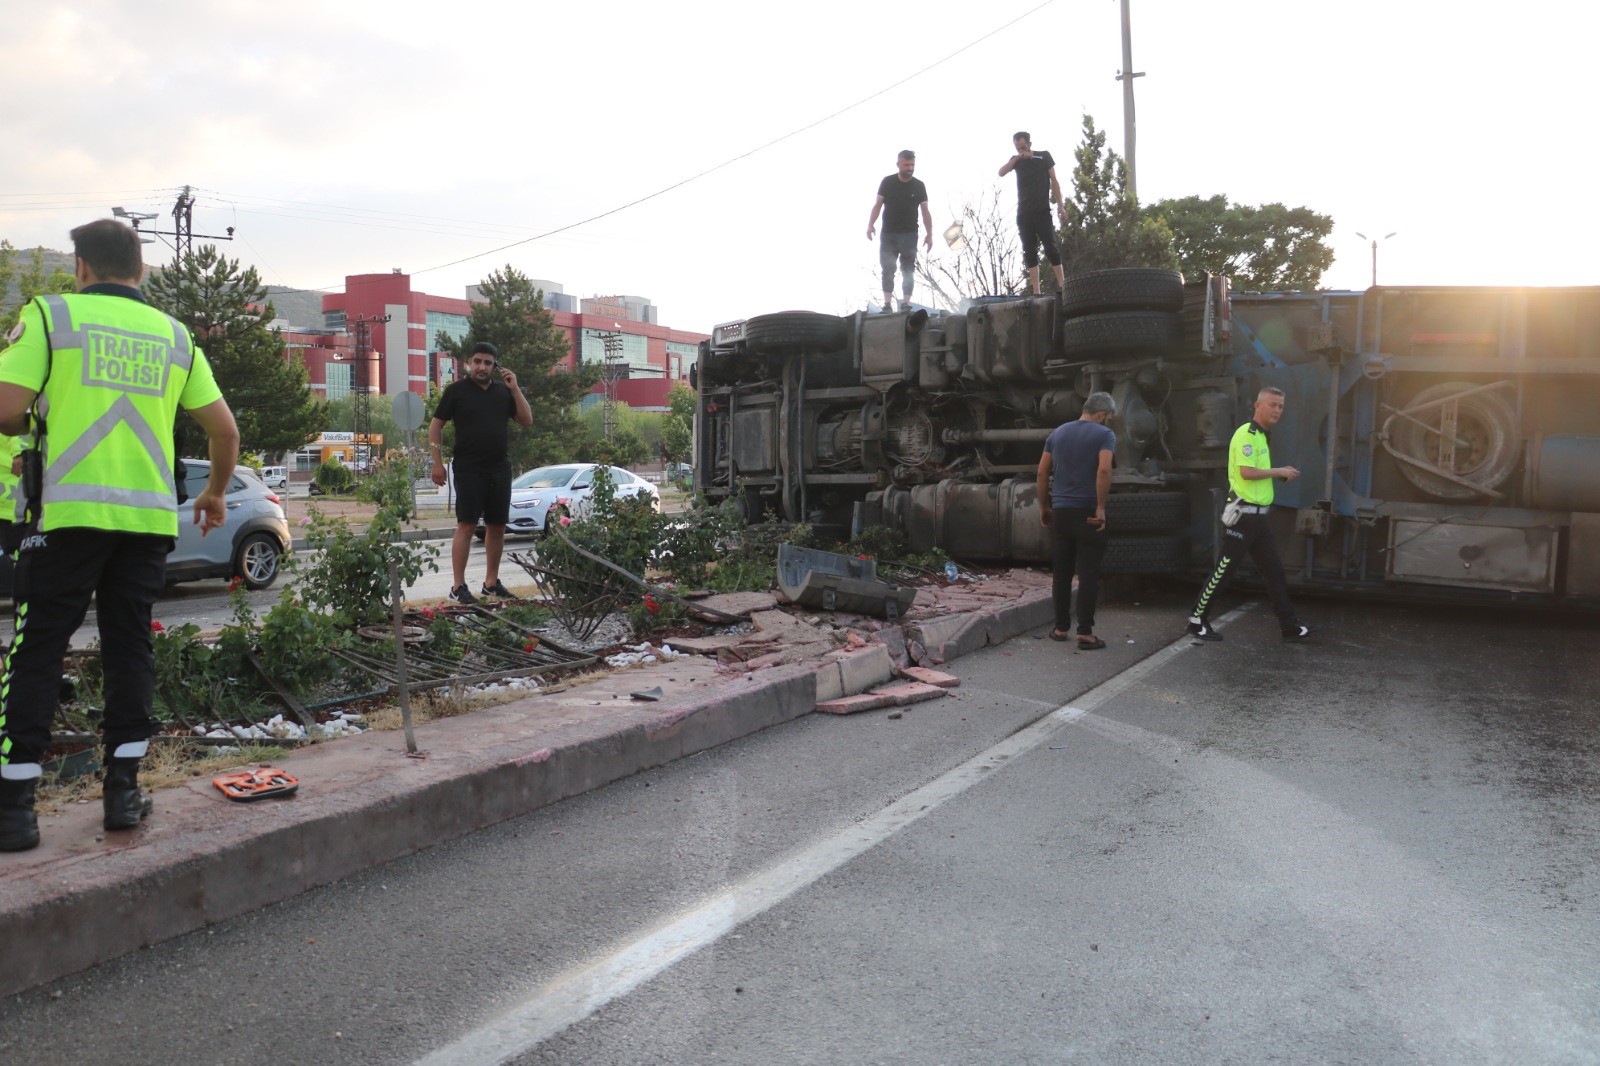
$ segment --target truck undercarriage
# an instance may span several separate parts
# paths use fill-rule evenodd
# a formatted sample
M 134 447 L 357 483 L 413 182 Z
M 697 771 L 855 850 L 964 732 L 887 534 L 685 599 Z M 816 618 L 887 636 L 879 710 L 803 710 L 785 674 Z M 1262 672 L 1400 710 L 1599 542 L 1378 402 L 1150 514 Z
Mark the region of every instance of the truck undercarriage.
M 1077 417 L 1089 392 L 1109 391 L 1118 403 L 1106 573 L 1203 573 L 1216 557 L 1228 440 L 1264 384 L 1285 390 L 1287 413 L 1273 432 L 1274 462 L 1299 467 L 1301 479 L 1278 485 L 1274 518 L 1293 583 L 1591 606 L 1600 605 L 1600 289 L 1375 288 L 1365 292 L 1233 293 L 1224 277 L 1188 282 L 1170 270 L 1112 270 L 1069 276 L 1063 292 L 1043 297 L 984 298 L 963 313 L 774 314 L 718 325 L 697 364 L 696 480 L 711 501 L 731 500 L 751 517 L 813 523 L 842 537 L 879 523 L 903 532 L 915 551 L 938 547 L 960 560 L 1048 562 L 1050 541 L 1039 521 L 1035 474 L 1043 440 L 1056 425 Z

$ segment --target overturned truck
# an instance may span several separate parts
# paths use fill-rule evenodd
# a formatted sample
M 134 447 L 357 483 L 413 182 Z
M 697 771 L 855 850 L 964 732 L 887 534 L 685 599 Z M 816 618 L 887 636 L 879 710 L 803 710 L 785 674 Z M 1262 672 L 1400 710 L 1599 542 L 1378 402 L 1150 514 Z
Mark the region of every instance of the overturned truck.
M 902 531 L 915 551 L 938 547 L 964 560 L 1039 563 L 1049 559 L 1049 539 L 1039 520 L 1035 473 L 1044 438 L 1097 390 L 1113 394 L 1117 437 L 1105 571 L 1111 573 L 1204 573 L 1217 557 L 1228 440 L 1264 384 L 1285 390 L 1288 410 L 1273 432 L 1274 461 L 1300 468 L 1300 479 L 1278 485 L 1274 518 L 1292 583 L 1394 591 L 1417 597 L 1481 597 L 1600 607 L 1600 287 L 1551 289 L 1396 287 L 1305 293 L 1232 293 L 1225 277 L 1186 281 L 1173 270 L 1108 270 L 1070 276 L 1060 294 L 982 299 L 964 313 L 769 314 L 717 326 L 697 364 L 696 482 L 712 501 L 731 501 L 750 517 L 813 523 L 843 537 L 878 523 Z

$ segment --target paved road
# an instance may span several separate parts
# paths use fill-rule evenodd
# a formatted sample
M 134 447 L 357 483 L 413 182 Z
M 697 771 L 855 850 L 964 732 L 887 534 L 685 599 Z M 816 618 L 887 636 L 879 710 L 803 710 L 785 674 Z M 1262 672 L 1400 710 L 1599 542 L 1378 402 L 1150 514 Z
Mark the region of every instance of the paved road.
M 954 663 L 964 685 L 950 698 L 887 715 L 803 719 L 14 999 L 0 1013 L 0 1058 L 8 1061 L 239 1062 L 269 1051 L 281 1061 L 666 1063 L 833 1062 L 1593 1062 L 1600 1058 L 1600 722 L 1596 626 L 1533 617 L 1311 604 L 1332 626 L 1319 645 L 1283 646 L 1262 607 L 1229 624 L 1223 645 L 1169 644 L 1180 607 L 1155 597 L 1104 612 L 1108 651 L 1083 654 L 1035 636 Z

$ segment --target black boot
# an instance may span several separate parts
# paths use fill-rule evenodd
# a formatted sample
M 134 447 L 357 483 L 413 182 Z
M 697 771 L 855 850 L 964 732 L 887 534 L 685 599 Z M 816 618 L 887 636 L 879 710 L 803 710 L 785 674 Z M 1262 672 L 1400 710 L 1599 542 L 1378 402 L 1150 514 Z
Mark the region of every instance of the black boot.
M 150 794 L 140 791 L 137 780 L 139 759 L 114 759 L 108 759 L 103 784 L 104 828 L 108 830 L 135 828 L 153 809 L 153 799 Z
M 0 851 L 19 851 L 30 850 L 39 844 L 40 838 L 34 806 L 34 800 L 37 777 L 21 781 L 0 779 Z

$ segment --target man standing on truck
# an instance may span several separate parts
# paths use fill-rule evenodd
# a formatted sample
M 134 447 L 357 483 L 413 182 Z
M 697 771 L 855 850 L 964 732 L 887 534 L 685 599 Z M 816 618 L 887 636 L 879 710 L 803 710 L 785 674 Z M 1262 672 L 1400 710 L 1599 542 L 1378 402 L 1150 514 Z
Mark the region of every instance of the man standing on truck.
M 908 149 L 898 153 L 897 172 L 882 178 L 869 219 L 867 239 L 873 239 L 880 211 L 884 219 L 880 248 L 884 313 L 892 311 L 893 283 L 897 259 L 900 267 L 902 288 L 901 311 L 907 310 L 913 289 L 917 236 L 917 210 L 920 206 L 924 233 L 924 248 L 931 251 L 932 223 L 925 184 L 914 177 L 915 153 Z
M 1105 649 L 1105 641 L 1093 634 L 1100 565 L 1107 547 L 1106 512 L 1116 440 L 1115 433 L 1105 424 L 1115 414 L 1116 404 L 1107 392 L 1094 392 L 1086 399 L 1080 418 L 1057 427 L 1046 439 L 1037 474 L 1037 490 L 1042 525 L 1052 530 L 1052 560 L 1055 625 L 1050 635 L 1053 640 L 1065 641 L 1070 638 L 1073 578 L 1076 573 L 1078 618 L 1077 645 L 1080 650 Z
M 1224 638 L 1210 624 L 1210 613 L 1237 560 L 1248 551 L 1262 576 L 1285 642 L 1301 642 L 1314 631 L 1298 621 L 1289 598 L 1284 568 L 1269 530 L 1268 517 L 1274 500 L 1274 478 L 1294 481 L 1301 473 L 1293 466 L 1271 467 L 1268 431 L 1280 421 L 1286 403 L 1283 390 L 1265 385 L 1255 399 L 1253 420 L 1239 427 L 1230 443 L 1228 463 L 1230 498 L 1224 517 L 1223 556 L 1201 593 L 1187 626 L 1189 634 L 1204 641 L 1220 641 Z
M 1039 251 L 1041 245 L 1055 272 L 1058 288 L 1064 285 L 1062 258 L 1051 217 L 1050 204 L 1062 202 L 1062 191 L 1055 172 L 1055 163 L 1049 151 L 1033 152 L 1029 132 L 1019 131 L 1012 137 L 1016 153 L 999 171 L 1001 178 L 1014 170 L 1017 176 L 1018 206 L 1017 223 L 1032 293 L 1040 294 Z

